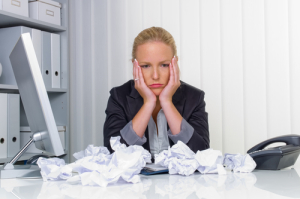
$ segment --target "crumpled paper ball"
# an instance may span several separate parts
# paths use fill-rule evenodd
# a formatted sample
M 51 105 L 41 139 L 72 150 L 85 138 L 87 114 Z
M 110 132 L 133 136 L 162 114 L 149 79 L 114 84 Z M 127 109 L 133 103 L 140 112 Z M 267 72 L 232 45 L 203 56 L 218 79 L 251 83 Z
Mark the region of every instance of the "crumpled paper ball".
M 155 156 L 155 164 L 158 164 L 165 167 L 169 169 L 169 174 L 178 174 L 187 176 L 193 174 L 198 167 L 199 165 L 195 158 L 195 153 L 186 145 L 183 142 L 179 141 L 177 143 L 167 150 L 162 151 L 161 153 Z
M 229 153 L 225 154 L 224 163 L 225 166 L 234 172 L 240 172 L 247 173 L 251 172 L 255 169 L 256 165 L 256 164 L 252 157 L 248 154 L 244 155 L 238 154 L 227 154 Z
M 211 149 L 201 150 L 203 151 L 197 151 L 195 158 L 199 164 L 199 166 L 197 169 L 200 173 L 205 174 L 211 173 L 226 174 L 226 171 L 223 166 L 223 156 L 221 151 L 215 150 Z
M 72 167 L 68 166 L 70 165 L 65 165 L 65 161 L 63 159 L 55 158 L 45 159 L 47 158 L 40 157 L 37 162 L 38 165 L 41 169 L 41 176 L 42 174 L 43 181 L 52 180 L 64 180 L 70 178 L 72 175 Z

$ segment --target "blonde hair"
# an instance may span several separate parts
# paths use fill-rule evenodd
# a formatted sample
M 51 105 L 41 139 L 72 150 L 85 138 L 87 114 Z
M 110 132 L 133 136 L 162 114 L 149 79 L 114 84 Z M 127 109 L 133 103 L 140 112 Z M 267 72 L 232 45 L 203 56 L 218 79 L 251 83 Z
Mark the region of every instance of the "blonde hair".
M 148 42 L 160 41 L 171 47 L 172 50 L 174 55 L 177 59 L 177 50 L 174 38 L 173 37 L 169 32 L 164 29 L 160 27 L 152 27 L 147 29 L 146 29 L 139 33 L 135 39 L 133 44 L 132 55 L 132 62 L 135 58 L 136 60 L 136 51 L 138 46 Z

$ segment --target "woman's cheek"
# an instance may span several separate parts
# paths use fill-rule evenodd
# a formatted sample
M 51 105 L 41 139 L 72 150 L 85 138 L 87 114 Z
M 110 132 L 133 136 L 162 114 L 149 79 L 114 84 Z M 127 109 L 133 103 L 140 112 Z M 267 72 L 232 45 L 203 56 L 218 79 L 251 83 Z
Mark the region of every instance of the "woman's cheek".
M 147 71 L 144 71 L 146 70 L 142 68 L 142 71 L 141 69 L 143 77 L 146 84 L 147 84 L 149 79 L 149 75 L 148 75 Z
M 168 82 L 170 78 L 170 74 L 169 70 L 167 71 L 165 71 L 164 76 L 164 80 L 166 84 Z

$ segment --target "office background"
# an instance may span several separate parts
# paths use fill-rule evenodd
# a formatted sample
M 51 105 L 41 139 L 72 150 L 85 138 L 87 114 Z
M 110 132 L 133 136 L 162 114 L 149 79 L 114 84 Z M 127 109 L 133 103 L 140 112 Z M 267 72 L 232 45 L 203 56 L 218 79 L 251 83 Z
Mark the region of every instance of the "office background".
M 134 38 L 143 29 L 153 26 L 160 26 L 168 30 L 175 38 L 177 45 L 182 80 L 205 91 L 206 95 L 205 99 L 209 116 L 211 147 L 229 153 L 245 153 L 252 146 L 268 138 L 286 134 L 300 134 L 300 1 L 296 0 L 110 0 L 78 0 L 69 2 L 70 65 L 70 154 L 85 149 L 88 144 L 103 145 L 103 126 L 105 119 L 105 111 L 110 88 L 120 85 L 132 78 L 131 50 Z

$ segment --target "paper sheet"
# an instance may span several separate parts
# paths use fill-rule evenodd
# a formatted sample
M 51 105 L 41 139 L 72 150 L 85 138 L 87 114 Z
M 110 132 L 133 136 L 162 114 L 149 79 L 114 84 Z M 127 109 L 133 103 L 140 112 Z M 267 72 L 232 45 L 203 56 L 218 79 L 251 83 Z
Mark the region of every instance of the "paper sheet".
M 145 164 L 147 165 L 143 168 L 148 169 L 152 171 L 159 171 L 164 170 L 167 168 L 164 166 L 162 166 L 158 164 L 151 163 L 147 164 Z

